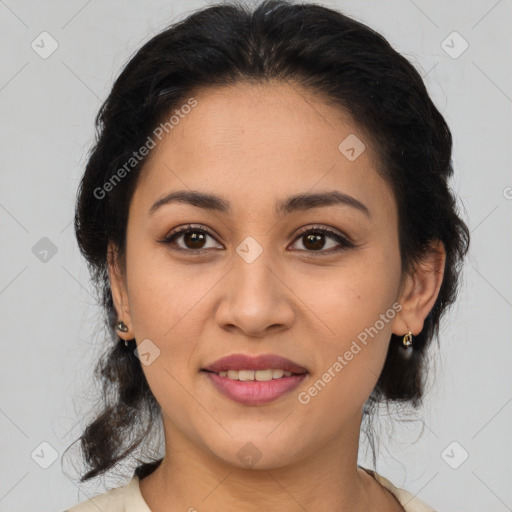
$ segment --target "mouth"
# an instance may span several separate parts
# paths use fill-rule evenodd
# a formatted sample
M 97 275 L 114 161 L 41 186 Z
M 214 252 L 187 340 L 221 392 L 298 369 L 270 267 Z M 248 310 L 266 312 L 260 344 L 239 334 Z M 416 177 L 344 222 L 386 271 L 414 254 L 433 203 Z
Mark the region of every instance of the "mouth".
M 205 373 L 209 380 L 220 393 L 236 402 L 246 405 L 261 405 L 271 402 L 284 395 L 289 393 L 301 383 L 309 373 L 307 369 L 290 360 L 280 356 L 269 354 L 255 357 L 242 354 L 235 354 L 218 360 L 200 371 Z
M 280 379 L 294 375 L 301 375 L 307 372 L 299 373 L 295 373 L 280 369 L 275 369 L 253 370 L 249 369 L 239 370 L 234 369 L 232 370 L 214 372 L 207 370 L 203 370 L 210 373 L 214 373 L 220 377 L 225 377 L 232 380 L 247 381 L 256 381 L 261 382 Z
M 242 380 L 270 380 L 274 378 L 278 379 L 293 374 L 301 374 L 309 372 L 306 368 L 291 360 L 284 357 L 273 354 L 264 354 L 256 356 L 241 354 L 233 354 L 222 358 L 207 366 L 203 370 L 218 374 L 225 377 Z M 279 371 L 283 371 L 282 376 Z M 224 376 L 223 372 L 228 372 Z

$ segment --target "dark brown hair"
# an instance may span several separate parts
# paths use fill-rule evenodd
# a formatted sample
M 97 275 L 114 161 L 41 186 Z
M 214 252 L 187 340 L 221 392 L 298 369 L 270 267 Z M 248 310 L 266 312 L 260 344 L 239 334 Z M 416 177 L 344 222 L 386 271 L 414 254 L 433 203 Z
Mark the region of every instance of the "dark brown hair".
M 81 478 L 81 482 L 103 474 L 146 442 L 152 429 L 161 421 L 161 410 L 148 385 L 139 360 L 134 354 L 134 339 L 127 349 L 115 332 L 116 315 L 109 283 L 107 265 L 107 242 L 114 241 L 123 258 L 128 209 L 144 159 L 102 198 L 98 192 L 145 142 L 156 126 L 196 90 L 244 82 L 288 81 L 314 93 L 334 107 L 349 113 L 378 150 L 382 175 L 390 185 L 398 202 L 400 251 L 403 272 L 411 270 L 439 239 L 444 244 L 446 255 L 445 274 L 438 297 L 424 324 L 423 331 L 414 338 L 414 349 L 409 360 L 404 357 L 401 337 L 392 335 L 385 365 L 365 409 L 367 415 L 377 403 L 403 402 L 418 407 L 423 395 L 426 350 L 434 337 L 438 337 L 441 316 L 455 300 L 462 262 L 469 246 L 469 230 L 457 213 L 456 199 L 447 183 L 453 172 L 451 159 L 452 137 L 446 122 L 431 100 L 418 71 L 381 36 L 370 28 L 332 9 L 313 4 L 295 4 L 280 0 L 269 0 L 252 7 L 239 3 L 212 5 L 196 12 L 153 37 L 129 61 L 116 81 L 96 120 L 97 135 L 78 191 L 75 221 L 76 237 L 99 293 L 111 337 L 94 373 L 102 384 L 102 408 L 78 440 L 89 469 Z M 161 459 L 140 465 L 135 473 L 142 478 L 158 466 Z

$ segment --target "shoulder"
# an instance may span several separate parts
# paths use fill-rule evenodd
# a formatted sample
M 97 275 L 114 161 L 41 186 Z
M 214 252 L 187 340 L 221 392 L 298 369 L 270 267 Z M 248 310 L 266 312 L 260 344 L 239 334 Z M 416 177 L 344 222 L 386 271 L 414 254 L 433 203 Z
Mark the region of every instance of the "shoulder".
M 149 508 L 143 499 L 140 490 L 138 477 L 134 476 L 125 486 L 119 487 L 111 490 L 101 495 L 91 498 L 72 507 L 63 512 L 98 512 L 99 509 L 103 512 L 151 512 Z
M 103 494 L 90 499 L 72 507 L 63 512 L 98 512 L 99 509 L 103 512 L 151 512 L 151 511 L 140 493 L 139 478 L 135 476 L 125 486 L 113 489 Z M 392 493 L 404 508 L 405 512 L 437 512 L 433 509 L 406 490 L 398 488 L 384 477 L 371 470 L 362 468 L 380 483 L 384 487 Z
M 364 468 L 363 469 L 377 480 L 377 482 L 391 492 L 402 506 L 406 512 L 436 512 L 435 510 L 420 500 L 411 493 L 403 489 L 398 488 L 388 480 L 374 471 Z

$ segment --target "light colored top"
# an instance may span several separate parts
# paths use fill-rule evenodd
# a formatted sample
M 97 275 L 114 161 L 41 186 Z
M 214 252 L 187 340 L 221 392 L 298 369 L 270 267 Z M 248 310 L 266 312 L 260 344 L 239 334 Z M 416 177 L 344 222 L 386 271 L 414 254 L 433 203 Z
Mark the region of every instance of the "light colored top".
M 139 478 L 135 475 L 125 486 L 116 488 L 96 497 L 92 498 L 69 509 L 63 512 L 152 512 L 142 496 L 139 485 Z M 435 510 L 425 504 L 408 491 L 395 487 L 390 481 L 371 470 L 362 468 L 373 477 L 385 488 L 391 492 L 402 506 L 406 512 L 435 512 Z

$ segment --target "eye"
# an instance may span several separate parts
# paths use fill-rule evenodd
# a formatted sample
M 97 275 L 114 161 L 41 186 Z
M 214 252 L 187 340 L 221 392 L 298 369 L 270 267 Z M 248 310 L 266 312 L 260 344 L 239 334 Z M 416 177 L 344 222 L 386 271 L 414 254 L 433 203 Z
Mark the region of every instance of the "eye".
M 178 244 L 178 247 L 173 247 L 174 249 L 184 251 L 198 253 L 211 248 L 206 245 L 207 237 L 214 238 L 206 229 L 192 225 L 185 225 L 176 229 L 159 242 L 168 245 L 176 244 L 179 239 L 184 245 Z
M 301 231 L 295 241 L 303 240 L 303 245 L 306 249 L 299 249 L 308 252 L 315 252 L 323 254 L 332 254 L 357 246 L 352 242 L 339 232 L 323 227 L 313 227 Z M 208 247 L 207 242 L 208 238 L 215 239 L 203 226 L 185 225 L 177 228 L 159 242 L 166 245 L 178 245 L 172 249 L 197 254 L 216 247 L 215 245 Z M 334 244 L 335 248 L 329 247 L 325 251 L 326 245 L 325 239 L 330 239 Z M 224 248 L 219 244 L 217 244 L 220 249 Z
M 339 252 L 357 246 L 342 234 L 324 227 L 314 227 L 301 231 L 295 241 L 302 240 L 306 252 L 315 252 L 331 254 Z M 335 242 L 333 250 L 323 250 L 326 245 L 325 238 Z M 327 247 L 328 249 L 332 249 L 332 244 L 331 247 Z M 338 246 L 336 249 L 336 242 Z

